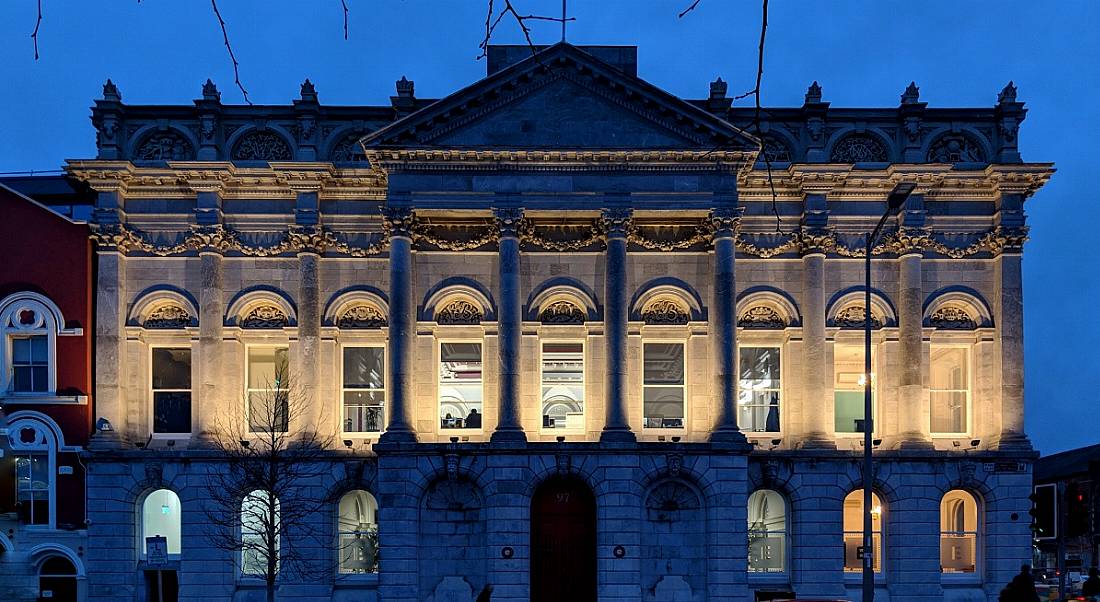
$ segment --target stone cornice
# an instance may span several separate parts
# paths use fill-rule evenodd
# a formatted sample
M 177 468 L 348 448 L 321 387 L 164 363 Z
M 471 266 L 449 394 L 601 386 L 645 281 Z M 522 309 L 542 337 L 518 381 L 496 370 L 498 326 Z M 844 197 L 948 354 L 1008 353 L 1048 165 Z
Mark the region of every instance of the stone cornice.
M 746 169 L 755 159 L 756 151 L 702 150 L 507 150 L 485 149 L 395 149 L 367 148 L 366 154 L 370 164 L 388 172 L 401 171 L 468 171 L 539 172 L 584 171 L 669 172 L 697 171 L 734 173 Z
M 379 254 L 388 246 L 388 233 L 380 233 L 369 246 L 358 246 L 340 239 L 332 230 L 319 226 L 293 227 L 281 233 L 276 242 L 269 244 L 250 244 L 244 241 L 240 233 L 223 225 L 193 226 L 178 242 L 170 243 L 156 242 L 150 235 L 122 224 L 93 224 L 91 236 L 99 251 L 113 251 L 125 254 L 145 254 L 155 256 L 169 256 L 205 253 L 236 253 L 252 257 L 268 257 L 301 253 L 319 253 L 330 252 L 355 257 L 366 257 Z

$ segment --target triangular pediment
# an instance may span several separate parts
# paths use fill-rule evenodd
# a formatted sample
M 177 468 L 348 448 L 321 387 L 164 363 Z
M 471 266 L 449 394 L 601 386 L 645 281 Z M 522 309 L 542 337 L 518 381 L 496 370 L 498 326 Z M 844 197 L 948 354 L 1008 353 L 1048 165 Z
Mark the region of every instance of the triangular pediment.
M 620 70 L 567 43 L 560 43 L 432 104 L 364 138 L 365 146 L 408 148 L 569 149 L 574 150 L 633 149 L 707 150 L 712 149 L 756 151 L 757 141 L 728 122 Z

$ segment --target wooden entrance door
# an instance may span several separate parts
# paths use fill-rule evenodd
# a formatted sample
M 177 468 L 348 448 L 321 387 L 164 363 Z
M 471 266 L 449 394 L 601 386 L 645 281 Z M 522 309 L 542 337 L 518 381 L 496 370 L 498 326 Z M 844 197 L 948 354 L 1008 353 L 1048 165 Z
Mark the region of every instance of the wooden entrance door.
M 596 509 L 595 498 L 585 483 L 576 478 L 551 478 L 542 484 L 536 491 L 532 501 L 531 523 L 531 602 L 595 602 L 597 598 L 596 527 Z

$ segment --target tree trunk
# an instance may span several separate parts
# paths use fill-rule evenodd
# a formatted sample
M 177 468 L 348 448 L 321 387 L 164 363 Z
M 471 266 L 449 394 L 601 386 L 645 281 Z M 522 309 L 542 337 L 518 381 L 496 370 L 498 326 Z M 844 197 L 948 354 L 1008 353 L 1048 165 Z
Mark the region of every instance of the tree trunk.
M 267 602 L 275 602 L 275 580 L 270 575 L 266 580 L 266 598 Z

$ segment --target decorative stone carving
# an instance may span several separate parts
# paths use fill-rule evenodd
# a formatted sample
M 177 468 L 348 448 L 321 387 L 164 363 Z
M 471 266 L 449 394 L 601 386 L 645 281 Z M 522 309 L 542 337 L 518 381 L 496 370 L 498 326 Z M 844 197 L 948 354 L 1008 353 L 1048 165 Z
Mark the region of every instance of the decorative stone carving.
M 539 317 L 540 321 L 545 324 L 583 324 L 586 319 L 585 314 L 580 307 L 569 301 L 559 300 L 551 303 L 544 308 Z
M 646 509 L 649 520 L 661 522 L 673 522 L 680 511 L 700 509 L 701 505 L 698 497 L 693 490 L 683 483 L 673 480 L 662 482 L 652 489 L 646 499 Z
M 480 499 L 474 487 L 468 481 L 447 479 L 435 482 L 427 494 L 427 509 L 432 510 L 461 511 L 480 510 Z
M 937 329 L 960 330 L 971 330 L 977 328 L 977 324 L 973 317 L 964 309 L 956 306 L 944 306 L 934 312 L 929 318 L 929 325 Z
M 523 209 L 516 208 L 494 209 L 494 221 L 499 237 L 518 237 L 523 228 L 524 214 Z
M 683 456 L 680 454 L 666 454 L 666 464 L 668 468 L 668 475 L 674 478 L 679 477 L 682 471 L 683 465 Z
M 138 148 L 133 157 L 134 160 L 141 161 L 174 160 L 178 161 L 195 160 L 194 149 L 191 143 L 183 136 L 177 132 L 171 130 L 167 131 L 154 133 L 146 138 Z
M 825 254 L 836 248 L 836 237 L 834 232 L 828 229 L 820 228 L 803 228 L 797 234 L 797 241 L 801 255 L 807 255 L 815 253 Z
M 742 315 L 738 321 L 738 326 L 751 329 L 781 329 L 787 326 L 786 322 L 783 318 L 777 311 L 770 307 L 764 306 L 755 306 L 750 308 Z
M 559 475 L 565 475 L 570 473 L 571 469 L 571 455 L 559 451 L 556 455 L 556 470 Z
M 803 101 L 807 104 L 814 104 L 822 102 L 822 89 L 818 82 L 815 80 L 808 88 Z
M 463 299 L 456 299 L 449 303 L 437 312 L 436 317 L 437 324 L 452 325 L 468 325 L 479 324 L 483 318 L 483 312 L 478 306 L 471 302 Z
M 233 150 L 232 159 L 243 161 L 290 161 L 292 157 L 291 148 L 283 138 L 273 132 L 267 131 L 254 131 L 244 135 Z
M 289 320 L 283 310 L 276 306 L 271 304 L 262 304 L 253 308 L 240 323 L 241 328 L 267 329 L 265 328 L 281 328 L 285 327 L 289 324 Z
M 235 231 L 220 224 L 207 226 L 194 226 L 181 242 L 170 246 L 152 243 L 145 234 L 120 224 L 95 224 L 91 236 L 98 246 L 126 253 L 138 251 L 158 256 L 176 255 L 191 251 L 225 252 L 234 251 L 247 256 L 268 257 L 291 252 L 309 252 L 318 253 L 330 250 L 356 257 L 364 257 L 380 253 L 388 244 L 389 235 L 385 232 L 369 246 L 355 246 L 337 239 L 335 233 L 322 227 L 302 227 L 289 229 L 278 242 L 268 245 L 249 245 L 244 243 Z
M 970 460 L 964 460 L 959 463 L 959 473 L 960 485 L 972 487 L 976 484 L 975 474 L 976 475 L 977 464 Z
M 834 326 L 842 328 L 865 328 L 866 316 L 865 308 L 861 305 L 853 305 L 842 309 L 836 315 L 834 321 Z M 872 313 L 871 320 L 872 328 L 877 329 L 882 327 L 882 322 L 880 318 Z
M 773 136 L 765 136 L 762 140 L 762 148 L 759 156 L 758 161 L 764 161 L 765 159 L 770 163 L 788 163 L 792 161 L 792 153 L 790 148 L 781 140 Z
M 766 486 L 773 486 L 778 482 L 779 462 L 774 459 L 764 461 L 761 467 L 762 472 L 761 475 L 763 482 Z
M 725 208 L 712 210 L 709 219 L 709 226 L 714 235 L 725 233 L 736 233 L 740 226 L 743 208 Z
M 534 221 L 525 219 L 520 230 L 519 235 L 522 242 L 535 245 L 547 250 L 560 252 L 581 250 L 594 244 L 602 238 L 603 232 L 599 222 L 594 222 L 589 225 L 554 226 L 547 234 L 536 230 Z M 566 239 L 566 232 L 571 235 L 573 231 L 579 231 L 583 233 L 578 237 L 571 236 Z
M 945 163 L 986 162 L 985 152 L 981 145 L 967 135 L 959 133 L 960 134 L 946 134 L 938 138 L 931 144 L 927 157 L 928 162 Z
M 154 485 L 159 485 L 163 483 L 163 467 L 161 463 L 157 462 L 146 462 L 144 466 L 145 479 L 146 483 Z
M 181 307 L 177 305 L 171 304 L 156 308 L 144 321 L 143 326 L 148 329 L 176 329 L 183 328 L 189 325 L 192 317 Z
M 444 458 L 446 471 L 448 480 L 453 481 L 457 480 L 460 457 L 456 452 L 446 453 Z
M 367 158 L 363 148 L 358 142 L 365 134 L 365 132 L 357 132 L 344 136 L 333 148 L 330 159 L 332 162 L 347 162 L 358 163 L 367 162 Z
M 382 208 L 383 226 L 385 233 L 389 236 L 396 236 L 412 238 L 417 230 L 418 221 L 412 209 L 407 207 L 394 207 L 386 206 Z
M 829 162 L 839 163 L 888 162 L 888 151 L 883 143 L 873 136 L 865 134 L 851 134 L 842 139 L 833 147 Z
M 614 209 L 605 209 L 601 217 L 601 222 L 602 228 L 606 235 L 611 236 L 628 236 L 633 228 L 633 213 L 631 209 L 621 208 Z
M 340 315 L 337 321 L 338 328 L 355 329 L 368 329 L 379 328 L 387 326 L 387 318 L 379 309 L 371 305 L 363 304 L 359 304 L 349 308 Z
M 642 312 L 642 318 L 645 324 L 654 325 L 678 325 L 687 324 L 690 318 L 686 309 L 679 303 L 672 299 L 664 298 L 666 299 L 658 299 L 650 303 Z

